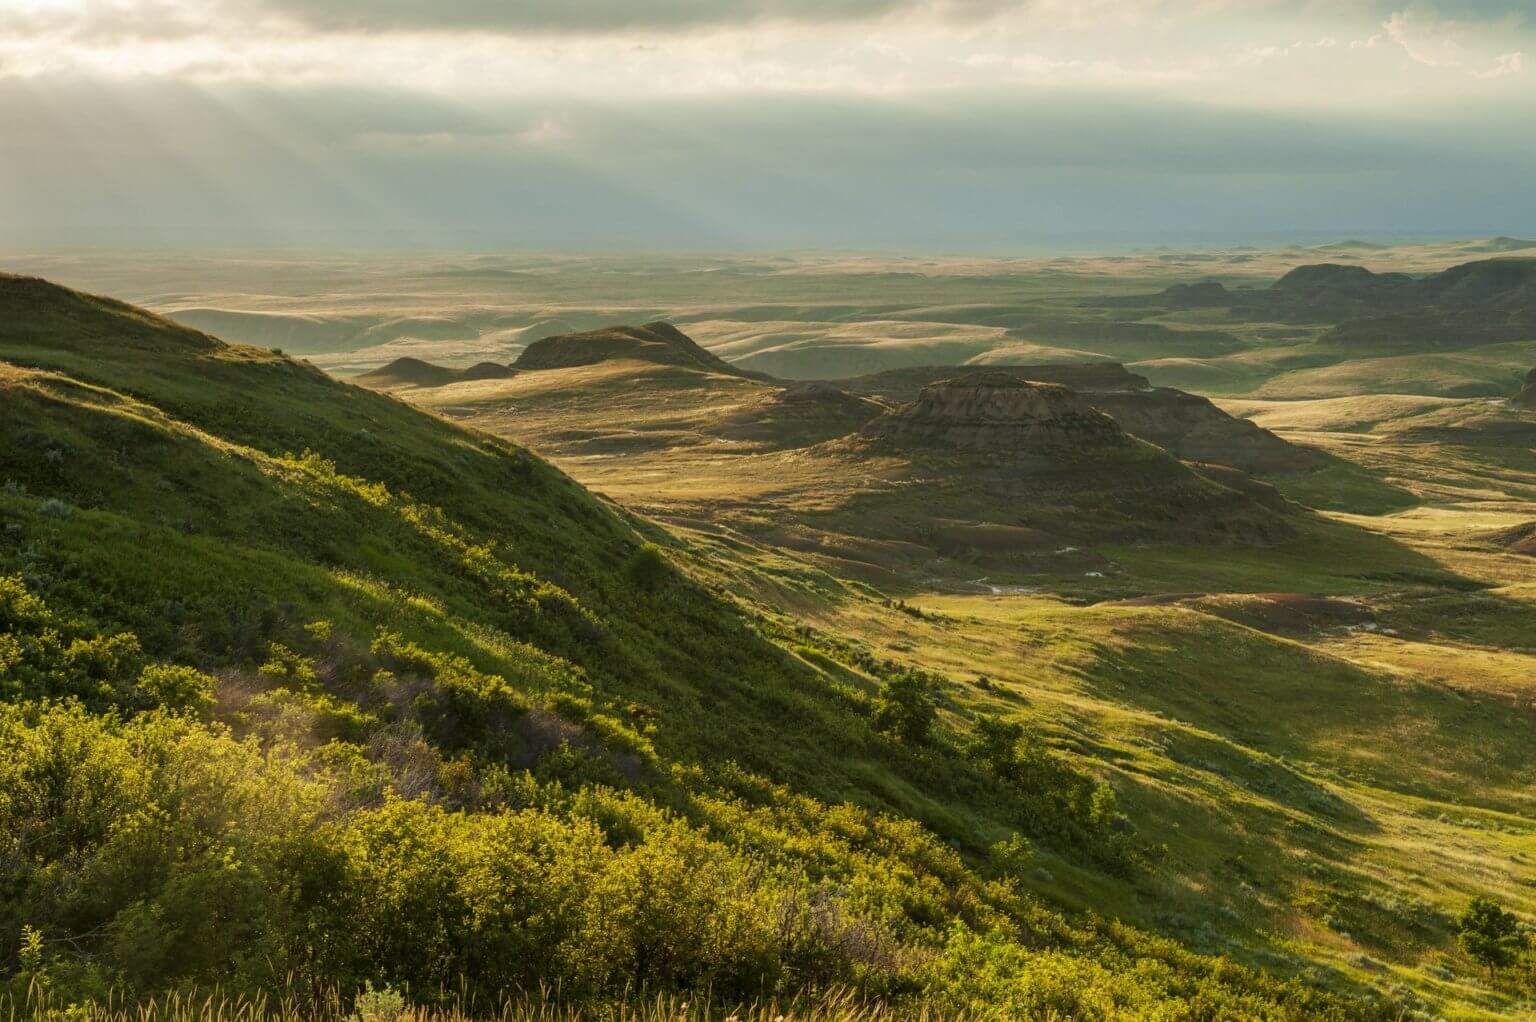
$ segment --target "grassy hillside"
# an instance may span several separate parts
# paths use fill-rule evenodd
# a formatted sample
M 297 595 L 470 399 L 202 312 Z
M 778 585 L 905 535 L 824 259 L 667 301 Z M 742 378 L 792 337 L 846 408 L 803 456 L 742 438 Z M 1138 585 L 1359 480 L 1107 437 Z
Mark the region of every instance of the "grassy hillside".
M 1388 1002 L 1342 978 L 1311 985 L 1222 962 L 1150 931 L 1070 910 L 1034 876 L 1029 843 L 1128 899 L 1159 860 L 1087 761 L 1007 711 L 980 716 L 947 680 L 728 593 L 708 555 L 606 505 L 522 448 L 459 428 L 270 352 L 232 346 L 122 305 L 28 279 L 0 278 L 0 837 L 0 959 L 13 995 L 64 1003 L 218 984 L 228 991 L 356 989 L 364 980 L 408 990 L 416 1001 L 515 993 L 589 1004 L 671 989 L 716 1003 L 835 989 L 941 1011 L 1134 1018 L 1155 1010 L 1269 1018 L 1388 1017 Z M 800 600 L 843 601 L 901 616 L 812 572 Z M 768 593 L 790 577 L 757 565 L 748 589 Z
M 1178 487 L 1294 531 L 1281 541 L 1214 544 L 1163 529 L 1115 533 L 1070 573 L 1023 587 L 937 584 L 921 546 L 882 535 L 862 498 L 901 511 L 899 475 L 826 442 L 888 412 L 866 398 L 625 360 L 408 391 L 504 431 L 606 428 L 563 465 L 628 497 L 667 493 L 670 531 L 607 502 L 513 442 L 463 428 L 270 351 L 232 346 L 127 306 L 29 279 L 0 277 L 0 864 L 0 1003 L 126 1003 L 170 991 L 290 999 L 294 1017 L 341 1017 L 366 982 L 442 1010 L 509 1003 L 508 1017 L 614 1008 L 718 1020 L 745 1002 L 806 1017 L 1375 1019 L 1499 1017 L 1530 992 L 1518 968 L 1487 977 L 1456 945 L 1455 918 L 1471 896 L 1490 893 L 1525 916 L 1532 910 L 1529 672 L 1536 603 L 1520 550 L 1529 468 L 1507 445 L 1508 417 L 1445 402 L 1305 403 L 1293 423 L 1273 401 L 1235 408 L 1288 436 L 1328 445 L 1375 483 L 1349 439 L 1410 465 L 1415 444 L 1458 453 L 1392 479 L 1416 503 L 1459 486 L 1464 508 L 1420 507 L 1386 518 L 1267 510 L 1138 441 L 1114 440 Z M 1021 526 L 977 526 L 994 509 L 949 519 L 934 541 L 1008 549 L 1029 539 Z M 924 498 L 930 518 L 981 500 L 961 476 Z M 1469 486 L 1502 463 L 1500 510 L 1472 510 Z

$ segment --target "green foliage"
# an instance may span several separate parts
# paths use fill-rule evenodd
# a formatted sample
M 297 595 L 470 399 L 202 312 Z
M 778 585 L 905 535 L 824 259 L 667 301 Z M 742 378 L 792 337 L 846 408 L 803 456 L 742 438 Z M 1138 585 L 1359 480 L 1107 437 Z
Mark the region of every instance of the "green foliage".
M 989 858 L 995 870 L 1000 875 L 1016 879 L 1021 877 L 1034 860 L 1034 851 L 1029 841 L 1021 834 L 1015 833 L 1007 839 L 993 845 L 989 852 Z
M 1292 989 L 1125 929 L 1051 913 L 1014 884 L 1031 851 L 1021 835 L 984 860 L 997 835 L 1022 831 L 1072 862 L 1079 884 L 1111 884 L 1091 863 L 1117 865 L 1130 845 L 1114 794 L 1017 722 L 980 721 L 966 755 L 940 730 L 934 679 L 811 626 L 757 621 L 680 570 L 623 517 L 532 455 L 265 352 L 231 347 L 108 301 L 7 281 L 0 294 L 0 435 L 24 440 L 0 445 L 0 577 L 0 971 L 44 980 L 59 1004 L 213 987 L 247 996 L 285 986 L 350 991 L 383 977 L 416 1000 L 550 990 L 581 1006 L 656 991 L 708 990 L 726 1002 L 847 988 L 853 996 L 1023 1014 L 1037 1005 L 1172 1016 L 1294 1018 Z M 1316 995 L 1317 1017 L 1370 1018 L 1371 1004 Z M 357 1014 L 404 1008 L 388 988 L 365 989 Z M 869 680 L 882 681 L 873 722 L 897 741 L 871 736 Z M 946 622 L 909 608 L 913 629 Z
M 152 665 L 145 666 L 139 677 L 137 685 L 156 704 L 172 708 L 180 708 L 202 713 L 212 707 L 214 700 L 214 678 L 192 668 L 172 665 Z
M 1050 750 L 1040 738 L 1019 722 L 984 714 L 976 719 L 965 752 L 1015 792 L 1025 808 L 1026 822 L 1037 831 L 1074 844 L 1119 872 L 1128 869 L 1136 857 L 1129 820 L 1120 812 L 1118 799 L 1112 787 L 1087 775 Z
M 1513 963 L 1525 942 L 1517 918 L 1492 899 L 1484 896 L 1475 896 L 1456 920 L 1458 946 L 1467 954 L 1488 969 L 1490 974 Z
M 645 543 L 635 550 L 626 563 L 624 569 L 625 576 L 639 589 L 646 592 L 654 591 L 664 584 L 672 570 L 662 549 L 654 543 Z
M 922 745 L 929 740 L 937 714 L 933 682 L 925 675 L 915 672 L 908 672 L 891 677 L 883 683 L 874 705 L 874 722 L 876 727 L 909 745 Z
M 473 746 L 492 749 L 514 720 L 530 709 L 528 699 L 511 687 L 505 678 L 480 671 L 465 657 L 428 651 L 392 632 L 381 630 L 372 643 L 372 652 L 398 674 L 413 674 L 432 680 L 432 687 L 415 698 L 414 708 L 427 732 L 445 749 L 458 749 Z
M 19 576 L 0 576 L 0 641 L 0 697 L 10 700 L 75 697 L 99 706 L 136 702 L 136 684 L 144 667 L 139 640 L 132 633 L 91 634 L 85 627 L 57 618 L 44 603 L 29 592 Z
M 377 990 L 370 979 L 355 998 L 353 1014 L 348 1018 L 348 1022 L 400 1022 L 410 1016 L 410 1010 L 403 995 L 387 984 Z

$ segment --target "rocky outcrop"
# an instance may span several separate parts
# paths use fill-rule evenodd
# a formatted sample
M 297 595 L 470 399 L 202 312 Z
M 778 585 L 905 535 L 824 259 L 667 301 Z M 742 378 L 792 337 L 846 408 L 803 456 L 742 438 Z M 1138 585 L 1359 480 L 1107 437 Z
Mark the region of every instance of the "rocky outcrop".
M 1058 384 L 1079 392 L 1150 388 L 1150 382 L 1146 377 L 1128 370 L 1120 362 L 1078 362 L 1043 364 L 999 364 L 986 366 L 987 371 L 996 371 L 1038 383 Z M 915 400 L 923 388 L 940 381 L 952 379 L 959 375 L 982 370 L 950 365 L 899 368 L 839 381 L 835 385 L 851 393 L 878 397 L 891 402 L 906 402 Z
M 1010 373 L 996 370 L 972 373 L 931 384 L 923 389 L 916 400 L 872 421 L 860 431 L 860 438 L 875 445 L 903 448 L 947 448 L 1003 455 L 1057 448 L 1103 447 L 1132 442 L 1112 420 L 1067 387 L 1030 381 Z

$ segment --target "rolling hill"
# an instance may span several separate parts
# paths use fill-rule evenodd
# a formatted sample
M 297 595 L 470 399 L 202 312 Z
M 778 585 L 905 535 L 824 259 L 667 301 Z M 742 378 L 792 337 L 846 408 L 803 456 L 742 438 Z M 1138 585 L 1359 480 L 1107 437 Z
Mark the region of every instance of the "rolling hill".
M 827 384 L 782 386 L 701 366 L 623 356 L 379 394 L 274 352 L 229 344 L 127 305 L 28 278 L 0 277 L 0 863 L 0 954 L 8 996 L 41 990 L 59 1006 L 218 987 L 249 998 L 390 984 L 426 1006 L 485 1004 L 521 994 L 590 1013 L 673 995 L 722 1016 L 757 999 L 780 997 L 790 1017 L 856 1017 L 844 995 L 888 1008 L 886 1017 L 1396 1019 L 1420 1012 L 1489 1019 L 1517 1004 L 1516 976 L 1484 981 L 1454 941 L 1454 918 L 1472 894 L 1493 893 L 1523 913 L 1531 796 L 1528 636 L 1533 607 L 1514 483 L 1473 540 L 1424 532 L 1413 512 L 1378 523 L 1267 503 L 1241 474 L 1183 463 L 1094 408 L 1092 393 L 999 370 L 961 370 L 897 401 Z M 415 408 L 400 396 L 504 433 L 550 439 L 559 469 L 522 446 Z M 1052 562 L 1033 579 L 974 578 L 1019 558 Z M 630 448 L 571 435 L 598 429 L 652 434 Z M 1411 412 L 1446 415 L 1475 426 L 1462 404 L 1428 401 Z M 665 514 L 665 528 L 575 481 Z M 1323 424 L 1358 420 L 1368 409 L 1315 409 Z
M 731 998 L 852 983 L 875 997 L 922 991 L 934 1002 L 1077 1006 L 1107 983 L 1130 1005 L 1253 997 L 1288 1018 L 1323 1010 L 1368 1016 L 1364 1003 L 1224 964 L 1141 932 L 1053 915 L 996 874 L 986 848 L 1018 829 L 1112 885 L 1145 854 L 1122 830 L 1109 789 L 1063 754 L 1037 751 L 1027 774 L 1006 741 L 981 758 L 964 751 L 974 711 L 944 703 L 942 723 L 887 732 L 883 714 L 908 712 L 902 670 L 720 593 L 702 553 L 602 502 L 522 448 L 462 429 L 268 351 L 232 346 L 127 306 L 27 278 L 0 277 L 0 455 L 1 775 L 0 850 L 17 867 L 0 903 L 10 941 L 37 934 L 23 961 L 34 981 L 77 998 L 108 982 L 131 994 L 196 982 L 246 990 L 385 977 L 419 992 L 466 983 L 486 992 L 558 982 L 568 998 L 621 997 L 638 982 Z M 983 958 L 1012 963 L 1006 990 L 962 978 Z M 1164 979 L 1132 978 L 1116 955 L 1165 960 Z M 1040 969 L 1077 976 L 1069 988 L 1052 988 Z
M 526 370 L 570 368 L 596 364 L 612 360 L 629 360 L 699 369 L 718 373 L 767 380 L 766 376 L 739 369 L 703 348 L 671 324 L 656 322 L 639 327 L 619 326 L 583 333 L 545 337 L 528 345 L 513 364 L 513 369 Z

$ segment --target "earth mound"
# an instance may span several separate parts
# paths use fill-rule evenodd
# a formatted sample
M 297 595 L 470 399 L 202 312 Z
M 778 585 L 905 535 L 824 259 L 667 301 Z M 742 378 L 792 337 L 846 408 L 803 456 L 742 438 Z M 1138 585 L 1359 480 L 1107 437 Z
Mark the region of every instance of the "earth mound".
M 1114 419 L 1126 432 L 1160 446 L 1181 459 L 1229 466 L 1247 472 L 1287 472 L 1316 467 L 1326 460 L 1319 452 L 1291 443 L 1252 422 L 1229 415 L 1206 398 L 1171 388 L 1092 393 L 1086 397 L 1094 406 Z
M 773 400 L 780 405 L 809 409 L 813 408 L 828 411 L 849 412 L 862 411 L 871 416 L 877 415 L 884 410 L 880 403 L 872 399 L 849 393 L 833 384 L 822 381 L 807 381 L 793 384 L 775 394 Z
M 475 364 L 466 369 L 459 371 L 458 377 L 460 381 L 468 381 L 498 379 L 504 379 L 516 375 L 511 366 L 488 361 Z
M 642 326 L 617 326 L 586 332 L 545 337 L 530 344 L 512 366 L 518 370 L 541 370 L 595 365 L 607 361 L 628 359 L 757 379 L 768 379 L 763 375 L 739 369 L 705 349 L 676 327 L 664 322 L 655 322 Z
M 1363 266 L 1352 264 L 1322 263 L 1299 266 L 1286 273 L 1272 285 L 1272 290 L 1288 292 L 1315 293 L 1332 291 L 1360 295 L 1368 295 L 1412 283 L 1412 278 L 1402 273 L 1377 274 Z
M 1144 376 L 1129 371 L 1120 363 L 1000 366 L 994 368 L 1036 383 L 1055 383 L 1069 387 L 1130 434 L 1165 449 L 1180 459 L 1228 465 L 1249 473 L 1280 473 L 1316 467 L 1326 459 L 1317 452 L 1291 443 L 1249 421 L 1229 415 L 1207 399 L 1172 388 L 1153 388 Z M 894 401 L 914 400 L 922 387 L 955 374 L 955 367 L 917 367 L 886 372 L 843 382 L 846 389 Z
M 861 533 L 918 542 L 985 567 L 1005 563 L 1028 572 L 1106 571 L 1101 565 L 1085 567 L 1062 554 L 1102 541 L 1264 544 L 1293 536 L 1288 509 L 1276 494 L 1230 467 L 1203 473 L 1125 431 L 1083 395 L 1061 385 L 1026 380 L 1008 371 L 971 372 L 929 384 L 911 401 L 876 418 L 856 432 L 821 447 L 818 454 L 873 468 L 888 485 L 868 487 L 842 509 Z
M 1528 312 L 1536 307 L 1536 258 L 1517 257 L 1489 259 L 1458 265 L 1422 281 L 1422 289 L 1429 297 L 1446 306 L 1490 306 L 1498 310 Z
M 406 355 L 379 368 L 355 377 L 354 382 L 376 389 L 419 388 L 433 388 L 464 381 L 508 378 L 516 373 L 510 366 L 490 362 L 482 362 L 463 370 L 440 366 Z
M 777 400 L 784 403 L 840 402 L 854 397 L 832 384 L 820 381 L 807 381 L 788 386 L 777 395 Z
M 1097 410 L 1075 392 L 1061 385 L 1032 382 L 1005 371 L 976 372 L 925 386 L 916 400 L 874 420 L 860 431 L 860 438 L 878 445 L 902 447 L 944 447 L 1003 454 L 1048 448 L 1074 448 L 1111 446 L 1130 442 L 1122 430 L 1107 416 Z
M 1211 308 L 1229 306 L 1233 301 L 1232 295 L 1224 285 L 1216 281 L 1203 281 L 1193 284 L 1178 284 L 1165 289 L 1161 296 L 1170 306 L 1186 308 Z
M 1536 557 L 1536 520 L 1515 526 L 1483 534 L 1482 539 L 1515 553 Z
M 760 450 L 778 450 L 803 447 L 846 436 L 885 412 L 887 407 L 875 399 L 854 395 L 826 382 L 808 381 L 791 384 L 781 389 L 758 388 L 757 396 L 745 400 L 732 398 L 732 412 L 714 423 L 712 429 L 720 438 Z

